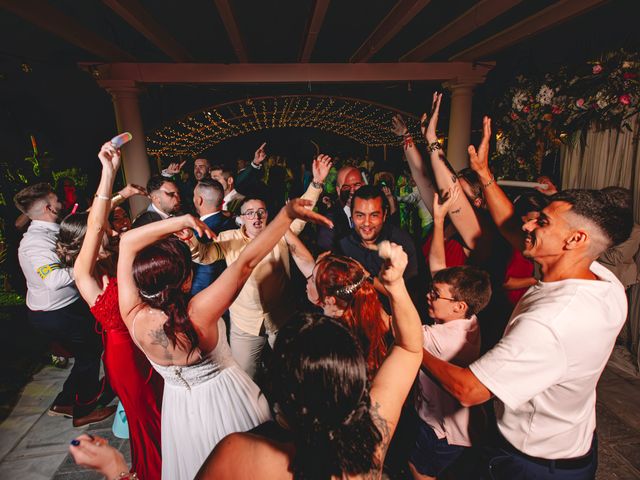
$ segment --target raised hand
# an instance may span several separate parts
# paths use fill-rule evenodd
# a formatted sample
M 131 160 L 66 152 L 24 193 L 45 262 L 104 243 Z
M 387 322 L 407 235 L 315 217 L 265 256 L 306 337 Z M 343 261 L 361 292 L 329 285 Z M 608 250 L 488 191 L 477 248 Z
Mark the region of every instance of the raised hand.
M 313 181 L 317 183 L 323 183 L 329 173 L 332 166 L 332 159 L 330 156 L 323 154 L 319 154 L 314 160 L 312 165 Z
M 408 257 L 400 245 L 387 241 L 383 241 L 378 244 L 378 253 L 380 257 L 384 259 L 384 263 L 379 273 L 379 277 L 383 284 L 390 285 L 402 280 L 404 272 L 408 262 Z
M 437 135 L 437 126 L 439 115 L 439 111 L 442 97 L 442 93 L 434 92 L 433 97 L 430 115 L 427 117 L 426 112 L 421 118 L 421 130 L 425 138 L 429 144 L 436 142 L 438 140 Z
M 162 171 L 165 173 L 168 175 L 172 175 L 171 176 L 179 174 L 186 162 L 186 160 L 180 163 L 176 162 L 170 163 L 168 167 Z
M 121 196 L 125 199 L 129 198 L 135 195 L 147 196 L 148 194 L 145 188 L 141 186 L 134 184 L 128 184 L 118 192 Z
M 265 142 L 255 151 L 254 156 L 253 163 L 257 165 L 260 165 L 267 157 L 265 149 L 267 143 Z
M 309 200 L 298 198 L 289 201 L 283 209 L 286 215 L 292 220 L 299 219 L 312 222 L 318 224 L 322 224 L 331 228 L 333 228 L 333 223 L 325 217 L 311 210 L 313 202 Z
M 486 116 L 483 119 L 483 136 L 477 151 L 473 145 L 468 146 L 468 151 L 470 158 L 470 166 L 481 178 L 485 178 L 490 175 L 489 162 L 489 144 L 491 136 L 491 119 Z
M 537 182 L 547 186 L 546 190 L 538 187 L 535 189 L 545 195 L 550 196 L 555 194 L 559 191 L 550 178 L 546 176 L 541 176 L 537 178 Z
M 98 155 L 104 170 L 110 173 L 115 174 L 120 166 L 121 159 L 120 150 L 115 148 L 110 142 L 105 142 L 107 143 L 103 144 Z
M 405 122 L 403 118 L 400 114 L 397 114 L 392 117 L 392 125 L 391 129 L 393 133 L 394 133 L 398 136 L 403 136 L 408 133 L 408 129 Z
M 448 212 L 451 205 L 456 202 L 460 194 L 459 182 L 454 183 L 448 190 L 448 191 L 441 196 L 437 192 L 434 193 L 433 214 L 434 221 L 443 221 Z

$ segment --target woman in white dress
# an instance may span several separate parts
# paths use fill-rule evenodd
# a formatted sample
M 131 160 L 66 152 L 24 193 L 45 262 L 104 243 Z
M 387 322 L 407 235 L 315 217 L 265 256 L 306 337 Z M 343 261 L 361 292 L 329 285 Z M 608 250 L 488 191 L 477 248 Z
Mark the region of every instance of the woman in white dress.
M 214 283 L 189 300 L 186 296 L 191 286 L 191 256 L 187 246 L 171 234 L 179 232 L 188 236 L 193 228 L 201 235 L 213 237 L 213 233 L 199 220 L 189 215 L 171 218 L 140 227 L 124 234 L 121 239 L 118 266 L 119 304 L 122 317 L 133 339 L 165 381 L 162 414 L 162 478 L 171 480 L 192 479 L 214 446 L 229 433 L 249 430 L 270 418 L 269 406 L 259 389 L 232 359 L 226 339 L 224 322 L 218 320 L 237 295 L 254 268 L 274 247 L 295 218 L 330 224 L 328 220 L 306 208 L 310 202 L 298 199 L 288 203 L 262 233 L 260 242 L 251 242 L 236 261 L 228 267 Z

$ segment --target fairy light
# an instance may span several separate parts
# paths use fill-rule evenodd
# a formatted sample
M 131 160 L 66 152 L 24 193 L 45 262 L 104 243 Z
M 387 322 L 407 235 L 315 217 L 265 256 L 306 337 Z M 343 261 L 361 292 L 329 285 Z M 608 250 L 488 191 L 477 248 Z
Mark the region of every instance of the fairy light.
M 165 157 L 196 156 L 205 150 L 218 143 L 253 132 L 273 128 L 316 128 L 349 138 L 368 147 L 393 146 L 399 145 L 398 137 L 390 130 L 391 119 L 397 112 L 379 105 L 361 100 L 348 98 L 297 95 L 290 96 L 251 98 L 207 108 L 187 116 L 171 125 L 164 126 L 149 135 L 146 140 L 149 155 Z M 408 114 L 403 114 L 408 127 L 416 142 L 423 143 L 418 117 Z

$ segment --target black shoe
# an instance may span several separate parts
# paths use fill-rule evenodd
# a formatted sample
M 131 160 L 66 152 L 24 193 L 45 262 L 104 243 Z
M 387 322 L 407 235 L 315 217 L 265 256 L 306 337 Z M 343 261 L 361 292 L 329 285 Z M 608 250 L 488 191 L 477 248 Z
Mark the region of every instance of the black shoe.
M 73 418 L 73 405 L 58 405 L 52 404 L 49 409 L 47 413 L 50 416 L 62 416 L 66 418 Z
M 73 418 L 73 425 L 75 428 L 95 423 L 97 423 L 113 415 L 117 411 L 117 406 L 109 406 L 102 408 L 97 408 L 85 416 Z

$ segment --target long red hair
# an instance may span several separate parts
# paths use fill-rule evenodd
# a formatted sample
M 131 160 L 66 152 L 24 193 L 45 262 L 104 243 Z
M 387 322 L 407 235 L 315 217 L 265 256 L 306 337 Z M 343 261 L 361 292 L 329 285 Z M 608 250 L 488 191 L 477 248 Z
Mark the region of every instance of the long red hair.
M 367 273 L 360 263 L 349 257 L 329 255 L 319 260 L 316 269 L 316 286 L 321 302 L 328 296 L 335 297 L 340 307 L 344 309 L 344 313 L 341 319 L 356 335 L 360 341 L 367 360 L 368 371 L 371 377 L 379 367 L 386 356 L 387 352 L 384 336 L 388 329 L 382 317 L 382 305 L 372 283 L 367 277 Z

